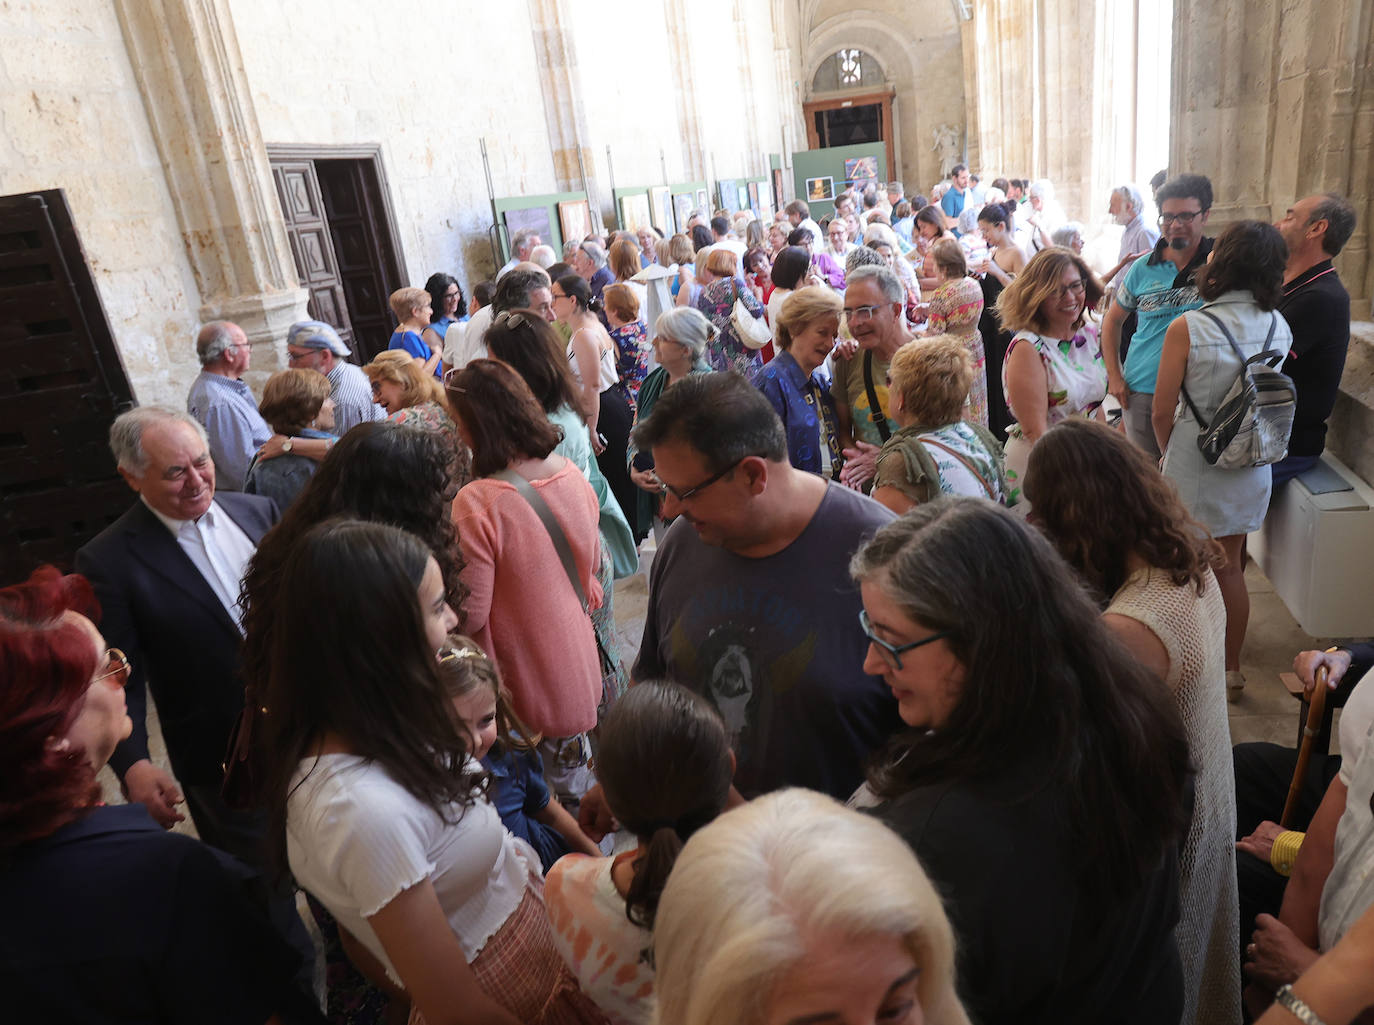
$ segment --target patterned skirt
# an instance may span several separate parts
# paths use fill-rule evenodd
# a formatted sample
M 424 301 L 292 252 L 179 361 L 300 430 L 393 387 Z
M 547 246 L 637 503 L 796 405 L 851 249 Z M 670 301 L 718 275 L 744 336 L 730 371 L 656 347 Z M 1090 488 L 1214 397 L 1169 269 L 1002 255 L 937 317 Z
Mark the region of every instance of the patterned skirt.
M 577 982 L 556 949 L 542 896 L 543 880 L 532 880 L 519 906 L 484 946 L 470 967 L 479 985 L 487 995 L 521 1021 L 533 1025 L 606 1025 L 608 1018 L 580 989 Z M 425 1025 L 425 1018 L 413 1005 L 408 1025 Z

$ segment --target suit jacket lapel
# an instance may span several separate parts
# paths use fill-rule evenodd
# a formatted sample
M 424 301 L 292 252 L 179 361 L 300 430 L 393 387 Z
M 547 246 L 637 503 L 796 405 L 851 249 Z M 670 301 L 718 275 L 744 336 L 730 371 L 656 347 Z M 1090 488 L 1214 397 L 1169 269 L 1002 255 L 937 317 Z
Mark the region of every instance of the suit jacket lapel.
M 140 501 L 135 508 L 139 514 L 130 525 L 128 531 L 130 551 L 134 557 L 202 605 L 223 627 L 237 637 L 239 633 L 238 628 L 210 586 L 162 522 Z

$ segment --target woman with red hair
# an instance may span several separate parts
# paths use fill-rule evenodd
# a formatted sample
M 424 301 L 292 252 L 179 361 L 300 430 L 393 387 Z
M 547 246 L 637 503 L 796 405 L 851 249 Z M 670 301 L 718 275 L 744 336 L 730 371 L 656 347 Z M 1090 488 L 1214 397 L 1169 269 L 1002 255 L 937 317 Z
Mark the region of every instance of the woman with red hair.
M 108 648 L 92 620 L 99 613 L 88 581 L 44 566 L 23 584 L 0 589 L 0 908 L 0 990 L 16 1020 L 209 1021 L 261 1025 L 284 1013 L 292 1021 L 319 1021 L 318 1014 L 291 986 L 299 959 L 244 894 L 244 867 L 190 837 L 164 832 L 141 805 L 104 806 L 96 774 L 131 728 L 122 691 L 131 667 L 122 652 Z

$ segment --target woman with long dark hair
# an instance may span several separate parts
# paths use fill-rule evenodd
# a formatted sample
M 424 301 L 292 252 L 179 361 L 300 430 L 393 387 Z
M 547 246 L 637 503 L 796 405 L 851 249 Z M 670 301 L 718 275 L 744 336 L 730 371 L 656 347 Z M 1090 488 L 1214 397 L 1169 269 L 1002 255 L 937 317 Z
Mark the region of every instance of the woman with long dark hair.
M 553 946 L 541 895 L 538 855 L 506 832 L 494 807 L 482 796 L 486 781 L 440 676 L 437 652 L 459 620 L 447 602 L 440 569 L 423 542 L 394 526 L 330 520 L 305 533 L 283 566 L 277 603 L 281 627 L 268 646 L 264 699 L 265 796 L 273 834 L 295 879 L 322 903 L 365 951 L 372 967 L 403 988 L 412 1003 L 412 1023 L 578 1022 L 602 1020 L 580 993 Z
M 562 345 L 552 328 L 536 312 L 526 309 L 498 314 L 484 337 L 492 358 L 507 362 L 524 380 L 549 419 L 563 434 L 554 451 L 572 461 L 589 481 L 598 499 L 601 552 L 598 574 L 605 602 L 590 614 L 601 648 L 603 676 L 614 692 L 607 697 L 618 698 L 629 685 L 628 674 L 621 658 L 613 611 L 614 579 L 633 575 L 639 567 L 637 539 L 592 452 L 583 420 L 574 408 L 576 398 L 575 387 Z M 617 286 L 608 286 L 608 294 Z
M 1236 829 L 1236 802 L 1225 692 L 1224 642 L 1225 609 L 1212 568 L 1224 560 L 1220 548 L 1186 510 L 1152 458 L 1120 432 L 1086 419 L 1069 419 L 1047 432 L 1031 452 L 1026 487 L 1034 504 L 1034 519 L 1106 607 L 1102 622 L 1172 694 L 1187 731 L 1196 777 L 1193 815 L 1182 855 L 1181 918 L 1176 932 L 1185 978 L 1185 1023 L 1234 1023 L 1240 1020 L 1238 893 L 1232 842 Z
M 1175 319 L 1166 331 L 1152 407 L 1152 426 L 1163 458 L 1162 471 L 1175 482 L 1184 504 L 1221 544 L 1227 560 L 1216 571 L 1227 614 L 1225 655 L 1228 692 L 1237 698 L 1245 685 L 1239 663 L 1249 618 L 1249 597 L 1244 578 L 1246 536 L 1261 526 L 1270 501 L 1272 478 L 1270 466 L 1227 469 L 1207 463 L 1196 443 L 1201 423 L 1212 424 L 1228 392 L 1242 371 L 1242 363 L 1267 349 L 1287 355 L 1293 340 L 1291 330 L 1276 308 L 1281 297 L 1288 248 L 1274 226 L 1253 220 L 1234 223 L 1217 238 L 1209 261 L 1196 274 L 1198 294 L 1207 304 Z M 1188 399 L 1179 404 L 1181 391 Z
M 1172 932 L 1178 916 L 1177 843 L 1188 821 L 1189 752 L 1183 727 L 1165 689 L 1107 631 L 1093 602 L 1049 543 L 1012 513 L 985 500 L 962 498 L 924 504 L 879 530 L 851 562 L 865 604 L 862 624 L 871 642 L 863 669 L 888 681 L 909 731 L 898 735 L 873 763 L 868 784 L 879 804 L 872 810 L 909 842 L 946 901 L 955 930 L 963 999 L 976 1021 L 1027 1024 L 1113 1022 L 1148 1024 L 1177 1020 L 1184 1006 L 1180 966 Z
M 444 351 L 446 331 L 452 324 L 468 321 L 467 303 L 462 288 L 456 278 L 444 272 L 436 272 L 429 277 L 424 287 L 431 300 L 430 324 L 422 333 L 422 339 L 435 351 Z
M 604 309 L 604 300 L 593 295 L 588 283 L 576 274 L 566 274 L 554 282 L 551 290 L 555 318 L 570 331 L 567 355 L 580 396 L 579 408 L 587 423 L 597 460 L 627 518 L 634 514 L 634 493 L 625 468 L 628 439 L 633 420 L 633 412 L 626 390 L 620 387 L 622 377 L 617 365 L 617 349 L 598 316 Z
M 979 323 L 979 332 L 984 344 L 989 413 L 988 426 L 1000 442 L 1005 435 L 1006 429 L 1015 421 L 1009 409 L 1002 382 L 1002 369 L 1004 357 L 1011 338 L 1011 332 L 1005 329 L 999 316 L 997 306 L 1001 292 L 1026 267 L 1026 257 L 1011 237 L 1012 216 L 1008 209 L 1016 204 L 988 203 L 978 214 L 976 227 L 990 250 L 987 258 L 970 266 L 969 270 L 978 277 L 983 291 L 984 307 Z
M 564 806 L 575 806 L 591 783 L 587 733 L 596 726 L 599 706 L 605 697 L 601 664 L 589 613 L 604 601 L 596 573 L 600 564 L 599 509 L 595 493 L 576 465 L 554 451 L 561 437 L 521 377 L 507 364 L 491 359 L 474 361 L 449 379 L 449 396 L 458 424 L 473 451 L 476 478 L 459 491 L 451 506 L 466 564 L 462 576 L 470 591 L 464 607 L 467 631 L 496 663 L 521 721 L 544 736 L 540 749 L 552 787 Z M 553 515 L 566 544 L 586 607 L 569 577 L 554 537 L 524 491 L 527 486 Z

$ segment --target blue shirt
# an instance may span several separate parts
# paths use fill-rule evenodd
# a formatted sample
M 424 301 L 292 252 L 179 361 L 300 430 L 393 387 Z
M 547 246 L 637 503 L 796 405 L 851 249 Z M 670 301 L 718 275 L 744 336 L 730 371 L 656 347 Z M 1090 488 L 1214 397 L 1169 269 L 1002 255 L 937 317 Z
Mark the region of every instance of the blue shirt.
M 842 461 L 837 451 L 836 430 L 837 418 L 835 404 L 827 384 L 815 372 L 808 378 L 790 352 L 782 351 L 754 375 L 754 385 L 769 401 L 782 419 L 787 437 L 789 460 L 797 469 L 815 473 L 835 472 Z
M 528 842 L 539 855 L 545 871 L 556 861 L 570 850 L 564 838 L 555 829 L 536 820 L 534 816 L 548 806 L 551 796 L 543 777 L 542 759 L 537 751 L 514 750 L 508 751 L 498 743 L 481 761 L 493 778 L 489 796 L 507 830 L 513 835 Z
M 401 349 L 422 362 L 428 361 L 433 355 L 429 345 L 425 343 L 420 335 L 412 331 L 403 331 L 398 329 L 391 337 L 388 350 Z M 437 363 L 433 372 L 436 377 L 440 376 L 440 369 Z
M 187 410 L 206 430 L 210 452 L 216 468 L 216 487 L 226 491 L 239 491 L 243 489 L 249 467 L 257 451 L 272 435 L 272 430 L 260 414 L 248 385 L 241 381 L 203 370 L 195 380 L 187 398 Z
M 354 425 L 385 419 L 386 413 L 373 399 L 370 382 L 359 366 L 341 358 L 337 358 L 327 375 L 332 387 L 331 397 L 335 406 L 335 433 L 342 438 Z
M 1165 333 L 1169 324 L 1184 312 L 1199 308 L 1204 305 L 1194 282 L 1195 271 L 1204 264 L 1213 244 L 1213 239 L 1203 238 L 1194 257 L 1181 272 L 1166 255 L 1167 240 L 1161 238 L 1152 252 L 1140 258 L 1128 269 L 1116 294 L 1115 302 L 1125 310 L 1137 312 L 1137 326 L 1131 341 L 1123 374 L 1127 387 L 1136 392 L 1153 395 Z
M 948 217 L 956 220 L 965 208 L 968 195 L 967 190 L 960 191 L 952 187 L 945 192 L 940 201 L 940 207 Z M 962 234 L 955 229 L 955 235 Z

